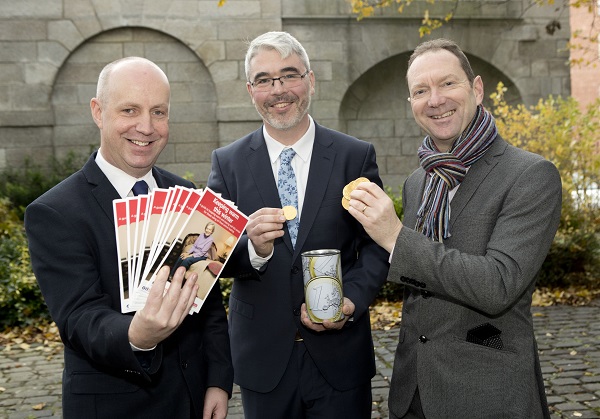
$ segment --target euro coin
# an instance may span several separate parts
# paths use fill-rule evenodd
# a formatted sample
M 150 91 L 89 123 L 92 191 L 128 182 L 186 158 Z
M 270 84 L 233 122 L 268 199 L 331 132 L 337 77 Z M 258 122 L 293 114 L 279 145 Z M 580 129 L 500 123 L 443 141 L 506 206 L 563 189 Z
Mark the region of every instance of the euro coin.
M 287 220 L 293 220 L 297 215 L 297 211 L 295 207 L 291 206 L 284 206 L 283 208 L 284 216 L 286 219 Z

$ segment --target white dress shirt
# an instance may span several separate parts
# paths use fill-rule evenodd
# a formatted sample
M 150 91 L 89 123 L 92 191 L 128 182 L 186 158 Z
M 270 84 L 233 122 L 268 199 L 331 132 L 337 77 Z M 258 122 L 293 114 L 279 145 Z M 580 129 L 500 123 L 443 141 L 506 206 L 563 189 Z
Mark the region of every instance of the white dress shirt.
M 301 216 L 308 178 L 311 159 L 315 136 L 315 123 L 309 114 L 309 127 L 303 136 L 290 147 L 285 146 L 276 140 L 268 134 L 266 129 L 263 125 L 263 133 L 270 160 L 275 181 L 277 184 L 280 161 L 280 155 L 284 148 L 292 148 L 296 153 L 291 162 L 292 168 L 296 177 L 298 196 L 298 218 L 301 223 Z M 258 256 L 253 246 L 251 241 L 248 241 L 248 248 L 251 264 L 256 269 L 260 269 L 272 256 L 273 252 L 265 258 Z
M 138 181 L 143 180 L 147 183 L 150 191 L 158 187 L 156 181 L 153 177 L 151 170 L 141 178 L 136 178 L 128 174 L 122 170 L 111 164 L 106 160 L 102 154 L 101 150 L 99 148 L 95 161 L 99 168 L 106 176 L 110 182 L 117 191 L 120 197 L 124 198 L 129 196 L 133 196 L 132 189 L 133 185 Z

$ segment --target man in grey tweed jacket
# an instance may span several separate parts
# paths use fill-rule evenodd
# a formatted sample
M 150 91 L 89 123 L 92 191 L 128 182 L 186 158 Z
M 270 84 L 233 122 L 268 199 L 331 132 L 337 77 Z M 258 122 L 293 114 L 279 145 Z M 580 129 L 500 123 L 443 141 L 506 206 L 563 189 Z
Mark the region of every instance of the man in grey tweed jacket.
M 479 76 L 475 77 L 466 57 L 453 41 L 439 39 L 419 45 L 409 61 L 407 78 L 413 115 L 427 135 L 419 151 L 421 166 L 406 180 L 403 191 L 404 221 L 397 220 L 391 200 L 374 183 L 362 183 L 352 194 L 350 211 L 375 241 L 391 253 L 389 280 L 405 284 L 403 312 L 389 398 L 390 418 L 549 418 L 530 310 L 536 276 L 547 254 L 559 223 L 561 204 L 561 181 L 556 166 L 541 157 L 509 145 L 498 135 L 492 116 L 482 107 L 483 83 Z

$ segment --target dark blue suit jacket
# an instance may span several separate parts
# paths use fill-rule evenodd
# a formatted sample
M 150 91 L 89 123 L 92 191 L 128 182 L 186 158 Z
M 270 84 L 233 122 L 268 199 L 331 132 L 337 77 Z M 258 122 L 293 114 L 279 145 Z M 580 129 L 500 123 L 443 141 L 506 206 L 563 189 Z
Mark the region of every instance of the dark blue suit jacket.
M 143 368 L 128 342 L 128 328 L 133 316 L 121 314 L 118 266 L 112 201 L 120 196 L 95 162 L 95 152 L 82 169 L 40 197 L 27 208 L 25 220 L 33 269 L 51 314 L 59 329 L 65 348 L 65 366 L 63 378 L 63 413 L 65 418 L 101 418 L 142 417 L 147 418 L 190 417 L 193 410 L 198 418 L 202 415 L 204 393 L 207 386 L 219 387 L 231 393 L 233 376 L 226 319 L 219 288 L 214 287 L 199 313 L 186 318 L 178 330 L 155 348 L 149 368 Z M 193 187 L 190 182 L 155 167 L 153 173 L 159 187 L 166 188 L 177 185 Z
M 296 330 L 300 331 L 310 355 L 329 384 L 339 390 L 346 390 L 366 383 L 376 373 L 368 307 L 387 278 L 389 254 L 370 239 L 359 224 L 341 205 L 344 185 L 363 175 L 381 186 L 373 145 L 316 124 L 315 139 L 296 247 L 292 248 L 287 226 L 283 237 L 276 240 L 273 256 L 260 273 L 251 267 L 247 247 L 247 235 L 242 237 L 221 275 L 235 277 L 231 295 L 229 318 L 235 376 L 235 382 L 241 386 L 257 392 L 270 392 L 282 377 L 292 352 Z M 208 186 L 236 203 L 241 211 L 248 215 L 264 207 L 282 208 L 263 134 L 262 128 L 229 145 L 213 152 L 212 165 Z M 300 322 L 300 307 L 304 300 L 304 293 L 300 253 L 317 249 L 341 249 L 344 296 L 353 301 L 356 306 L 353 322 L 348 322 L 342 330 L 323 333 L 314 333 L 305 328 Z

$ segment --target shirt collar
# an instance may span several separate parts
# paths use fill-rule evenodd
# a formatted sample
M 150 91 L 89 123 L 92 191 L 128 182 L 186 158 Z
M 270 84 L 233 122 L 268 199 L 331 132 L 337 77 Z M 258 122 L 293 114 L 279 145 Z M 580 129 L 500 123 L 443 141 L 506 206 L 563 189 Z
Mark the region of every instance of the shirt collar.
M 291 147 L 304 162 L 308 161 L 312 152 L 315 135 L 315 125 L 312 118 L 309 114 L 309 127 L 303 136 L 295 143 Z M 278 159 L 281 152 L 286 147 L 268 134 L 266 129 L 263 124 L 263 134 L 272 165 Z
M 100 150 L 98 150 L 95 160 L 96 163 L 122 198 L 129 196 L 134 183 L 140 180 L 145 180 L 149 187 L 149 192 L 157 187 L 156 182 L 152 175 L 152 171 L 151 170 L 141 178 L 136 178 L 128 174 L 122 170 L 111 164 L 104 158 Z

